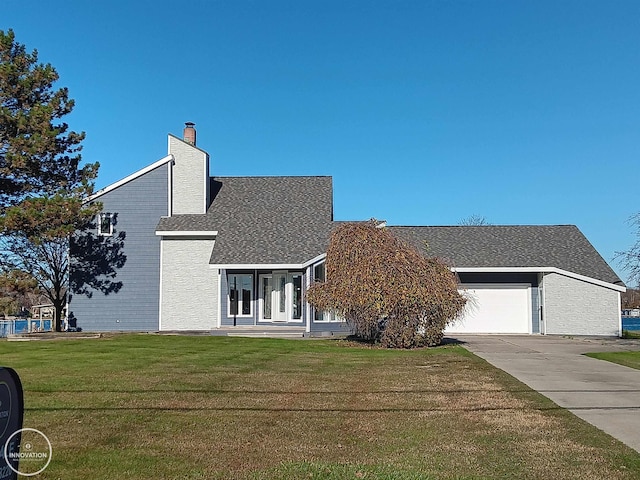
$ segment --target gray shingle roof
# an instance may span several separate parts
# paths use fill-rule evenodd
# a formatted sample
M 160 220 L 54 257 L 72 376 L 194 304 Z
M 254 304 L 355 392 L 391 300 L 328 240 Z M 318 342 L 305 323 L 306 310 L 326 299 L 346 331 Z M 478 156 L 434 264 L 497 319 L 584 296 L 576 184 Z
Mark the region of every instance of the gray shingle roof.
M 211 177 L 211 205 L 205 215 L 178 215 L 160 220 L 157 231 L 219 231 L 211 259 L 211 264 L 300 264 L 326 252 L 333 214 L 332 189 L 332 177 Z
M 388 227 L 394 234 L 424 251 L 424 241 L 428 242 L 429 254 L 448 259 L 455 267 L 554 267 L 614 284 L 622 284 L 621 280 L 575 225 L 558 225 L 556 226 L 456 226 L 410 227 L 404 226 Z
M 178 215 L 161 219 L 157 227 L 157 231 L 219 231 L 210 261 L 213 264 L 302 264 L 326 252 L 331 231 L 339 222 L 333 222 L 332 177 L 211 177 L 212 202 L 206 214 L 196 215 Z M 429 243 L 429 254 L 448 259 L 455 267 L 554 267 L 614 284 L 623 283 L 576 226 L 567 225 L 551 226 L 388 226 L 393 233 L 424 251 L 424 241 Z

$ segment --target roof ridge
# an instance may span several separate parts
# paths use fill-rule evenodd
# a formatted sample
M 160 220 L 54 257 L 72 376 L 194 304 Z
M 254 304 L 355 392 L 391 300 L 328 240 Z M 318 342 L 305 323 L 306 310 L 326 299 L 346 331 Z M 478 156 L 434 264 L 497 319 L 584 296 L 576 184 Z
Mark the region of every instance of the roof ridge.
M 387 225 L 387 227 L 410 228 L 515 228 L 523 228 L 527 227 L 538 228 L 572 227 L 577 228 L 577 225 L 573 224 L 499 224 L 495 225 Z
M 263 178 L 276 179 L 283 178 L 281 179 L 296 178 L 332 178 L 332 175 L 257 175 L 235 176 L 227 176 L 213 175 L 209 177 L 212 179 L 261 179 Z

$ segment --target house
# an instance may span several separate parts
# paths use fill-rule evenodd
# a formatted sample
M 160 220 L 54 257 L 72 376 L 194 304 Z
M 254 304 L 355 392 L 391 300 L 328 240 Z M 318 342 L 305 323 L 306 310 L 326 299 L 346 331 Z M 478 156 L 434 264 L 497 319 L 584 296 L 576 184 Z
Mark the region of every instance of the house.
M 122 288 L 108 294 L 95 290 L 88 296 L 71 292 L 69 310 L 84 331 L 212 331 L 219 328 L 281 326 L 298 327 L 309 335 L 348 331 L 346 325 L 329 313 L 316 311 L 305 302 L 305 291 L 315 279 L 324 279 L 324 262 L 330 233 L 334 225 L 332 179 L 328 177 L 210 177 L 208 154 L 196 146 L 194 124 L 187 123 L 183 138 L 168 135 L 168 156 L 94 194 L 88 201 L 100 201 L 104 208 L 97 222 L 95 236 L 106 238 L 124 231 L 126 262 L 116 276 Z M 616 336 L 621 334 L 620 295 L 626 287 L 575 225 L 552 226 L 466 226 L 388 227 L 393 233 L 429 253 L 448 259 L 460 278 L 465 294 L 470 299 L 465 317 L 447 332 L 600 335 Z

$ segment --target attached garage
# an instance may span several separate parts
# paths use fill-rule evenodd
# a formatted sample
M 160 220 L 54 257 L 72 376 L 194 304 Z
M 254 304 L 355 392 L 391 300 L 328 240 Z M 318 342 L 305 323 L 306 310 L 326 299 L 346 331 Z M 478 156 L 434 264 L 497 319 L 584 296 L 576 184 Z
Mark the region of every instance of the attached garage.
M 622 332 L 620 313 L 620 293 L 626 291 L 623 282 L 594 248 L 578 228 L 572 225 L 526 226 L 459 226 L 425 227 L 405 226 L 387 227 L 397 236 L 430 255 L 444 259 L 452 266 L 471 301 L 463 318 L 444 331 L 448 334 L 534 334 L 619 336 Z
M 467 299 L 467 304 L 464 316 L 448 328 L 445 333 L 502 333 L 523 334 L 532 333 L 532 325 L 531 284 L 468 284 L 461 286 L 461 292 Z

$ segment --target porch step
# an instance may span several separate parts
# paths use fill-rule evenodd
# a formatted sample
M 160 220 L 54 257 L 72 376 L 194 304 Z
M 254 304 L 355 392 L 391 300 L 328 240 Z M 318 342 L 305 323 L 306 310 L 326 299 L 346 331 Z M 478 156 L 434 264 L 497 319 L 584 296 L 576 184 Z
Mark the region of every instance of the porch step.
M 305 327 L 227 327 L 212 331 L 212 335 L 224 335 L 232 337 L 266 338 L 303 338 L 305 335 Z

